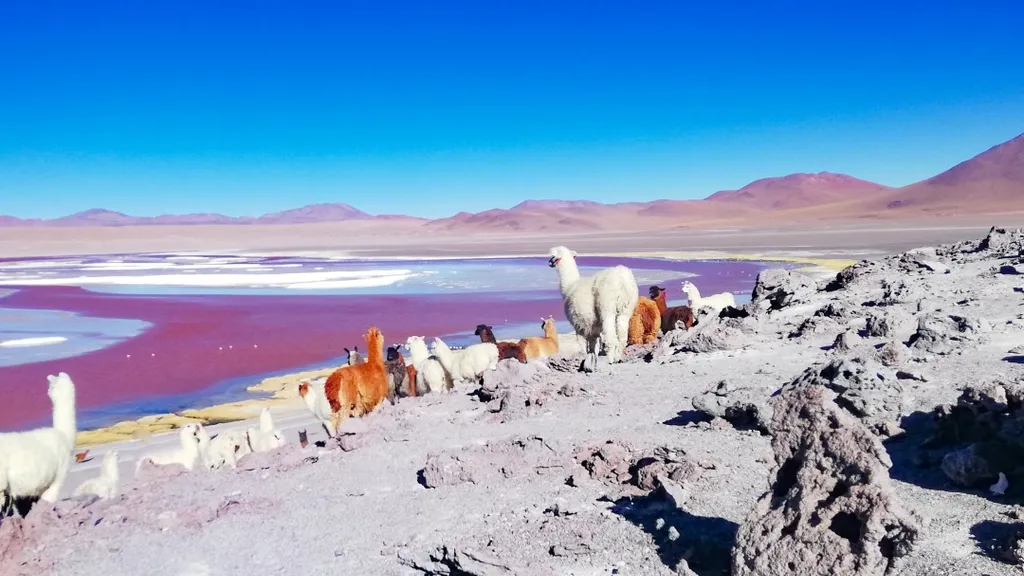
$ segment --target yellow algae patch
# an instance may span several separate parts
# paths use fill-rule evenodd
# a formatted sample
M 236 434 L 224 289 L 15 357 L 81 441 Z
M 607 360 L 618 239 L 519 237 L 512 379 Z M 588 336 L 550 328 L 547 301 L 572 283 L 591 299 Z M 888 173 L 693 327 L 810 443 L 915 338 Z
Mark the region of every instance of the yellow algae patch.
M 302 372 L 275 377 L 266 378 L 259 383 L 247 388 L 247 391 L 254 393 L 262 393 L 271 394 L 274 399 L 281 399 L 297 397 L 297 387 L 302 380 L 312 379 L 329 376 L 338 367 L 330 367 L 316 370 Z

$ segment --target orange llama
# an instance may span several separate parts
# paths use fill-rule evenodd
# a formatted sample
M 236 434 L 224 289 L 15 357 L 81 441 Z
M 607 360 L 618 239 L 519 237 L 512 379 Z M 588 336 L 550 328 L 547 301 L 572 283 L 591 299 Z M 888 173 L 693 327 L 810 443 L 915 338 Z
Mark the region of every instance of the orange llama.
M 553 317 L 542 319 L 541 327 L 544 333 L 544 337 L 530 337 L 522 339 L 519 343 L 525 354 L 528 359 L 532 359 L 545 358 L 557 354 L 559 348 L 559 344 L 557 331 Z
M 627 345 L 648 344 L 657 340 L 661 325 L 661 313 L 656 303 L 652 299 L 640 296 L 629 322 L 627 341 Z
M 325 384 L 325 393 L 331 408 L 333 429 L 338 430 L 342 422 L 350 416 L 362 416 L 374 410 L 388 395 L 387 375 L 384 364 L 384 343 L 382 333 L 375 327 L 371 327 L 364 336 L 367 346 L 367 357 L 365 363 L 340 368 L 330 375 Z

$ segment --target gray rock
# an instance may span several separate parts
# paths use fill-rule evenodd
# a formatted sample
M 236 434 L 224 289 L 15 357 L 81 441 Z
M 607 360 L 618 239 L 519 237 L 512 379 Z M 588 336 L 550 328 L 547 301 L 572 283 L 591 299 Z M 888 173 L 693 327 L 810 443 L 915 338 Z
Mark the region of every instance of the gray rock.
M 892 368 L 896 368 L 905 364 L 909 357 L 909 351 L 903 343 L 896 341 L 889 341 L 876 351 L 876 357 L 882 365 Z
M 944 264 L 940 262 L 932 260 L 920 259 L 916 263 L 921 267 L 932 272 L 943 274 L 950 274 L 950 268 Z
M 703 353 L 726 350 L 739 350 L 748 344 L 749 338 L 743 331 L 735 327 L 727 325 L 716 319 L 707 322 L 690 331 L 692 334 L 682 344 L 679 350 L 685 352 Z
M 995 464 L 991 462 L 991 457 L 998 448 L 991 445 L 984 445 L 974 444 L 963 449 L 947 453 L 942 459 L 941 468 L 945 475 L 956 484 L 965 487 L 979 487 L 983 484 L 989 484 L 998 477 L 999 470 Z
M 854 331 L 848 331 L 838 335 L 831 346 L 830 351 L 837 354 L 845 354 L 850 352 L 863 346 L 863 340 Z
M 974 319 L 962 316 L 937 313 L 930 313 L 919 317 L 916 332 L 909 338 L 909 347 L 935 354 L 947 354 L 956 350 L 967 343 L 977 339 L 979 335 L 989 331 L 990 327 L 984 319 Z
M 926 296 L 927 292 L 920 282 L 914 282 L 908 283 L 902 279 L 886 280 L 882 281 L 883 294 L 882 298 L 877 303 L 881 305 L 888 306 L 904 303 L 915 303 Z
M 775 453 L 775 467 L 770 490 L 760 498 L 738 531 L 732 557 L 732 575 L 737 576 L 829 575 L 876 576 L 894 573 L 898 559 L 909 554 L 920 537 L 920 520 L 896 499 L 888 477 L 889 457 L 877 439 L 835 404 L 829 391 L 820 386 L 792 387 L 782 393 L 774 407 L 772 447 Z
M 718 384 L 716 389 L 693 397 L 691 401 L 695 409 L 715 418 L 721 418 L 729 422 L 738 429 L 752 429 L 767 435 L 772 415 L 771 407 L 763 393 L 748 388 L 732 389 L 723 381 Z
M 438 576 L 503 576 L 523 573 L 521 569 L 506 564 L 482 552 L 470 550 L 461 550 L 443 545 L 428 553 L 426 558 L 403 550 L 398 552 L 398 559 L 400 563 L 416 570 L 425 575 Z
M 799 302 L 804 302 L 817 291 L 817 287 L 812 278 L 804 274 L 790 270 L 780 269 L 762 270 L 758 275 L 752 294 L 751 301 L 755 303 L 768 302 L 768 310 L 778 310 Z
M 858 356 L 850 358 L 837 358 L 819 367 L 811 367 L 791 382 L 784 386 L 783 391 L 795 388 L 807 389 L 822 385 L 837 394 L 836 403 L 851 415 L 859 419 L 870 429 L 884 436 L 897 429 L 893 424 L 898 421 L 902 412 L 908 408 L 902 385 L 893 370 L 872 359 Z
M 845 325 L 841 324 L 832 318 L 828 317 L 815 315 L 807 318 L 793 331 L 789 334 L 790 338 L 797 338 L 834 333 L 845 330 Z

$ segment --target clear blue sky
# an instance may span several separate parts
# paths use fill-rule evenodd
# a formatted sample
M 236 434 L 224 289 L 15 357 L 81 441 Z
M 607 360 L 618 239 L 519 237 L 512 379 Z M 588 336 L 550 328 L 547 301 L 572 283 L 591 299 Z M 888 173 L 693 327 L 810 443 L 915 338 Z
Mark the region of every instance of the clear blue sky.
M 343 201 L 372 212 L 407 213 L 432 217 L 514 204 L 526 198 L 587 198 L 600 201 L 701 197 L 766 176 L 827 169 L 893 185 L 911 184 L 1024 131 L 1024 3 L 1019 0 L 960 2 L 576 2 L 479 0 L 463 2 L 353 2 L 79 1 L 9 0 L 0 5 L 0 213 L 46 218 L 98 206 L 140 215 L 210 211 L 254 215 L 314 202 Z

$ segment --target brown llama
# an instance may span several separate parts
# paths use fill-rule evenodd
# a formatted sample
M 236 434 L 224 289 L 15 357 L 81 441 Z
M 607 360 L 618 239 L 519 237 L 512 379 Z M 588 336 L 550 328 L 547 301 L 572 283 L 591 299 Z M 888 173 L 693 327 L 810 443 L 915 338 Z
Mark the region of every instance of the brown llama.
M 481 342 L 486 343 L 492 343 L 497 346 L 499 354 L 499 361 L 505 359 L 515 359 L 522 363 L 527 363 L 527 358 L 525 352 L 519 342 L 498 342 L 493 333 L 493 327 L 485 324 L 481 324 L 477 326 L 474 334 L 480 337 Z
M 545 358 L 557 354 L 559 349 L 558 334 L 553 317 L 542 319 L 541 329 L 545 332 L 543 337 L 529 337 L 520 340 L 519 344 L 528 359 L 534 359 Z
M 649 289 L 650 296 L 658 306 L 661 314 L 661 324 L 662 332 L 666 333 L 676 328 L 677 323 L 681 321 L 687 330 L 691 328 L 695 323 L 694 316 L 692 310 L 689 306 L 682 305 L 682 306 L 667 307 L 666 300 L 666 289 L 658 286 L 651 286 Z
M 658 335 L 661 328 L 661 313 L 656 303 L 649 298 L 639 297 L 637 304 L 630 318 L 627 336 L 627 345 L 637 345 L 647 344 L 657 341 Z
M 342 367 L 330 375 L 326 381 L 324 390 L 331 409 L 331 421 L 333 429 L 337 431 L 342 421 L 350 416 L 362 416 L 374 410 L 388 396 L 388 385 L 384 359 L 383 337 L 377 327 L 371 327 L 364 336 L 368 349 L 366 361 L 360 364 Z

